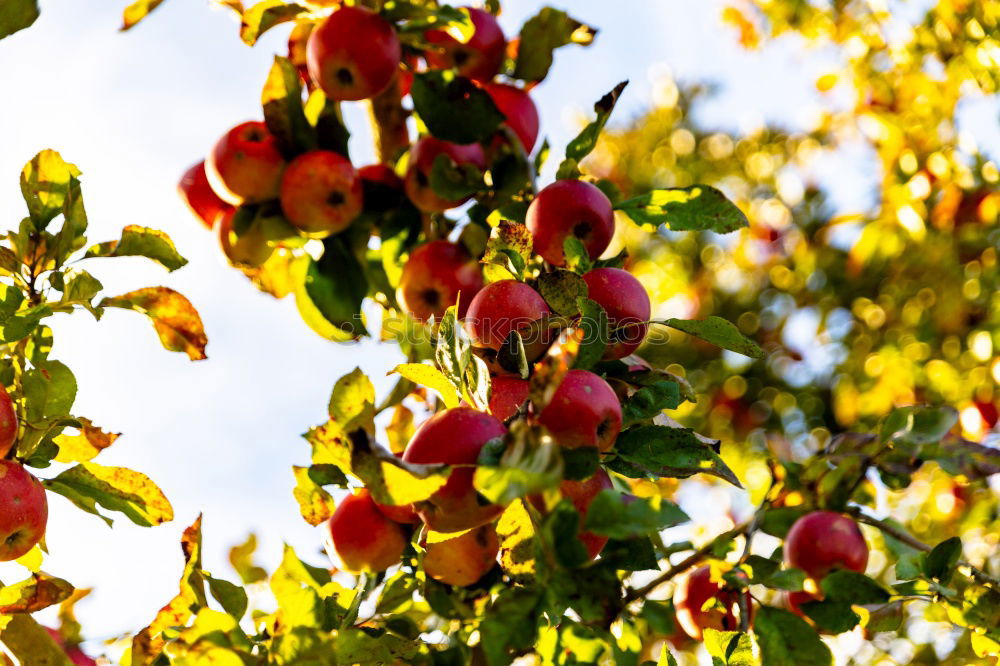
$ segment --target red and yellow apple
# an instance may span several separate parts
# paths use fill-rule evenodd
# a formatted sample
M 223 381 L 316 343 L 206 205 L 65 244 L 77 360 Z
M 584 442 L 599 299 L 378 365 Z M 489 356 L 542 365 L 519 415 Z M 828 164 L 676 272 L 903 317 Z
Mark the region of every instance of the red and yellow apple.
M 298 229 L 313 237 L 323 237 L 343 231 L 361 212 L 363 204 L 362 182 L 350 161 L 333 151 L 314 150 L 298 156 L 288 164 L 281 181 L 280 192 L 281 207 L 287 219 Z
M 442 583 L 463 587 L 475 584 L 494 567 L 499 549 L 499 541 L 495 526 L 491 523 L 469 530 L 456 537 L 442 541 L 424 542 L 425 551 L 422 562 L 423 570 L 427 576 Z
M 500 514 L 502 507 L 492 504 L 480 498 L 473 485 L 473 476 L 480 451 L 487 442 L 505 435 L 506 427 L 493 416 L 465 406 L 460 406 L 434 414 L 418 428 L 404 451 L 403 459 L 410 463 L 431 464 L 442 463 L 454 466 L 446 483 L 426 501 L 417 503 L 415 507 L 422 520 L 430 529 L 440 532 L 453 532 L 465 530 L 490 522 Z
M 258 203 L 277 198 L 285 161 L 279 149 L 276 139 L 263 122 L 249 121 L 236 126 L 228 132 L 215 144 L 205 161 L 205 171 L 212 188 L 221 199 L 235 206 L 245 203 Z
M 14 560 L 29 552 L 44 536 L 47 522 L 48 512 L 45 490 L 41 483 L 20 464 L 12 460 L 0 460 L 0 562 Z
M 232 210 L 233 206 L 222 200 L 211 187 L 205 169 L 205 162 L 202 161 L 188 169 L 182 177 L 178 185 L 178 192 L 190 209 L 202 222 L 207 228 L 211 229 L 220 216 Z
M 343 499 L 337 507 L 327 524 L 327 548 L 332 560 L 338 563 L 341 569 L 351 573 L 380 572 L 399 562 L 408 541 L 406 534 L 400 525 L 386 517 L 379 509 L 366 489 L 358 489 Z
M 399 289 L 401 302 L 405 310 L 418 320 L 426 321 L 433 317 L 440 319 L 448 308 L 459 302 L 458 317 L 464 316 L 470 302 L 483 286 L 482 271 L 480 265 L 463 246 L 444 240 L 435 240 L 416 248 L 410 255 L 403 269 Z
M 726 589 L 722 580 L 713 581 L 711 566 L 702 566 L 689 574 L 676 588 L 673 597 L 677 620 L 686 633 L 696 640 L 701 640 L 703 630 L 709 628 L 721 631 L 738 631 L 740 626 L 739 615 L 739 593 L 735 590 Z M 749 591 L 743 591 L 746 609 L 751 609 L 751 599 Z M 714 599 L 716 603 L 708 606 L 709 601 Z

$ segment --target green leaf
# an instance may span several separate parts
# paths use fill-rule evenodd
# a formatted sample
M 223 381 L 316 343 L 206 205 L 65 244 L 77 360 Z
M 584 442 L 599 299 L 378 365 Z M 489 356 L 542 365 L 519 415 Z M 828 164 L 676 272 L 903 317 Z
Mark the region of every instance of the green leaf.
M 435 159 L 429 177 L 429 183 L 435 194 L 448 201 L 460 201 L 481 191 L 488 189 L 484 181 L 483 174 L 474 164 L 457 164 L 450 156 L 440 153 Z
M 540 537 L 545 540 L 561 566 L 568 568 L 576 568 L 586 563 L 589 559 L 587 551 L 583 543 L 576 537 L 580 530 L 581 516 L 570 501 L 563 499 L 546 518 Z
M 654 190 L 618 203 L 614 208 L 625 213 L 638 225 L 651 231 L 663 226 L 673 231 L 710 231 L 721 234 L 729 233 L 749 225 L 745 214 L 719 190 L 708 185 L 695 185 L 690 187 Z
M 123 15 L 123 22 L 120 31 L 127 31 L 138 23 L 161 4 L 164 0 L 137 0 L 125 8 Z
M 832 601 L 842 601 L 857 605 L 880 604 L 888 601 L 890 593 L 874 580 L 862 574 L 851 571 L 839 570 L 830 573 L 821 581 L 821 587 L 825 594 L 825 598 Z
M 734 324 L 718 316 L 711 316 L 703 320 L 685 320 L 673 318 L 657 322 L 688 334 L 725 349 L 756 359 L 764 358 L 764 352 L 756 343 L 742 335 Z
M 497 353 L 497 363 L 504 369 L 515 374 L 522 379 L 527 379 L 530 371 L 530 364 L 527 358 L 523 338 L 521 332 L 513 329 L 506 337 Z
M 308 11 L 305 7 L 295 4 L 287 4 L 281 0 L 263 0 L 246 9 L 242 15 L 240 34 L 241 39 L 249 46 L 254 46 L 260 36 L 276 25 L 293 20 L 301 14 Z
M 229 615 L 238 620 L 242 618 L 248 608 L 248 598 L 245 590 L 241 587 L 223 579 L 215 578 L 208 574 L 203 572 L 212 595 Z
M 938 580 L 943 584 L 948 584 L 954 573 L 962 553 L 962 543 L 960 537 L 951 537 L 938 544 L 928 553 L 924 562 L 924 572 L 927 577 Z
M 758 608 L 754 621 L 754 632 L 760 646 L 762 666 L 829 666 L 833 664 L 832 653 L 809 624 L 791 612 L 777 608 L 763 606 Z
M 18 312 L 4 321 L 0 330 L 0 342 L 7 343 L 16 342 L 30 335 L 36 328 L 41 320 L 52 314 L 52 309 L 46 304 L 41 304 Z
M 0 324 L 5 323 L 10 317 L 14 315 L 24 301 L 24 296 L 22 292 L 14 286 L 2 283 L 0 283 Z
M 187 264 L 187 260 L 180 255 L 169 236 L 162 231 L 135 225 L 128 225 L 123 230 L 120 240 L 107 242 L 95 245 L 88 249 L 85 258 L 104 257 L 139 256 L 148 258 L 159 263 L 171 271 L 175 270 Z
M 852 604 L 847 601 L 825 600 L 821 601 L 809 601 L 800 605 L 804 614 L 816 623 L 819 629 L 837 634 L 851 630 L 859 624 L 861 618 L 852 608 Z
M 640 388 L 623 404 L 622 409 L 623 420 L 622 427 L 624 428 L 654 417 L 666 409 L 676 409 L 681 403 L 680 385 L 673 381 L 661 381 L 654 384 Z
M 48 490 L 61 494 L 82 509 L 100 516 L 110 524 L 110 520 L 97 512 L 97 505 L 109 510 L 123 513 L 135 524 L 146 527 L 162 524 L 173 520 L 173 509 L 161 490 L 143 473 L 120 467 L 107 467 L 91 462 L 84 462 L 67 469 L 54 478 L 43 482 Z
M 581 313 L 577 326 L 582 329 L 583 335 L 578 354 L 574 362 L 574 368 L 583 369 L 590 369 L 604 356 L 609 337 L 609 323 L 607 313 L 600 304 L 590 298 L 580 298 L 578 302 L 578 307 Z
M 893 410 L 881 425 L 880 436 L 881 441 L 897 441 L 920 445 L 936 443 L 945 437 L 958 420 L 958 411 L 949 406 L 930 407 L 918 406 L 909 406 Z
M 541 589 L 527 587 L 505 588 L 487 610 L 480 626 L 483 651 L 490 666 L 510 663 L 511 659 L 508 654 L 533 647 L 537 638 L 538 624 L 537 618 L 544 597 Z
M 72 268 L 62 273 L 54 272 L 50 277 L 53 287 L 63 292 L 59 303 L 68 304 L 80 303 L 89 306 L 92 300 L 103 288 L 102 284 L 88 272 L 81 269 Z
M 361 305 L 368 291 L 368 281 L 362 265 L 340 236 L 331 236 L 324 241 L 324 254 L 318 261 L 310 259 L 304 279 L 304 292 L 296 292 L 299 298 L 306 297 L 309 301 L 300 303 L 300 309 L 311 304 L 325 320 L 335 329 L 334 333 L 344 339 L 351 339 L 367 334 L 360 312 Z
M 588 508 L 585 525 L 587 531 L 617 539 L 625 539 L 638 536 L 658 533 L 662 529 L 675 526 L 688 521 L 689 517 L 675 504 L 667 500 L 658 498 L 629 497 L 612 490 L 602 490 L 593 500 Z
M 486 410 L 488 406 L 492 387 L 490 369 L 480 357 L 473 355 L 470 363 L 467 367 L 463 377 L 462 390 L 465 400 L 479 410 Z
M 75 165 L 65 162 L 57 151 L 43 150 L 24 166 L 21 175 L 21 190 L 29 211 L 30 217 L 36 230 L 42 230 L 58 215 L 62 213 L 67 202 L 79 197 L 79 177 L 81 172 Z
M 576 44 L 586 46 L 592 43 L 597 30 L 569 17 L 564 11 L 545 6 L 534 16 L 526 21 L 520 32 L 519 47 L 513 77 L 531 82 L 540 81 L 545 78 L 553 62 L 553 51 L 565 45 Z
M 22 389 L 25 401 L 25 419 L 32 424 L 40 424 L 47 420 L 64 417 L 70 414 L 77 392 L 77 382 L 71 370 L 64 364 L 58 361 L 51 361 L 25 372 L 22 381 Z
M 751 635 L 733 631 L 718 631 L 707 627 L 704 631 L 704 642 L 707 650 L 712 659 L 713 666 L 756 666 L 757 662 L 753 653 L 753 643 Z
M 338 631 L 334 644 L 336 664 L 385 664 L 412 663 L 419 651 L 420 643 L 385 633 L 380 635 L 371 635 L 361 629 L 351 628 Z M 309 663 L 326 663 L 318 660 L 309 660 Z M 322 654 L 317 657 L 327 656 Z
M 566 147 L 566 159 L 581 162 L 595 148 L 600 134 L 608 120 L 628 81 L 622 81 L 595 103 L 594 108 L 596 115 L 595 120 L 588 124 Z
M 787 534 L 793 524 L 800 518 L 812 510 L 802 506 L 788 507 L 772 508 L 765 511 L 760 526 L 762 532 L 783 539 Z
M 489 94 L 469 80 L 450 71 L 433 70 L 415 74 L 411 91 L 411 95 L 415 110 L 431 134 L 440 139 L 460 144 L 476 143 L 489 138 L 499 127 L 505 118 L 496 106 Z
M 471 339 L 458 321 L 457 312 L 457 306 L 450 306 L 442 317 L 435 346 L 435 362 L 448 381 L 456 388 L 460 386 L 472 356 L 471 345 Z
M 768 588 L 790 591 L 798 591 L 802 590 L 807 576 L 804 571 L 792 568 L 778 571 L 767 579 L 764 583 Z
M 3 9 L 0 13 L 0 40 L 14 33 L 31 26 L 37 19 L 39 15 L 37 0 L 9 0 L 4 3 Z
M 699 440 L 692 430 L 658 425 L 645 425 L 628 429 L 619 436 L 614 449 L 618 457 L 610 464 L 614 470 L 632 478 L 647 476 L 654 478 L 664 477 L 685 478 L 697 473 L 704 473 L 720 477 L 738 487 L 742 487 L 734 473 L 711 447 Z
M 589 271 L 593 267 L 593 263 L 590 258 L 589 253 L 582 241 L 574 236 L 567 236 L 564 242 L 564 256 L 566 261 L 566 265 L 570 270 L 579 274 L 583 274 Z
M 659 569 L 658 557 L 650 537 L 640 537 L 626 540 L 610 540 L 601 553 L 601 560 L 603 564 L 616 570 L 633 571 L 643 571 Z
M 563 450 L 562 455 L 564 462 L 564 479 L 573 480 L 581 481 L 590 478 L 596 472 L 600 459 L 599 450 L 595 447 L 579 447 Z
M 549 438 L 511 435 L 507 440 L 507 445 L 500 457 L 499 464 L 492 466 L 480 465 L 475 469 L 474 486 L 483 495 L 492 502 L 498 504 L 507 504 L 518 498 L 558 486 L 563 476 L 563 464 L 560 448 Z
M 316 132 L 307 119 L 303 106 L 301 82 L 297 69 L 287 57 L 275 56 L 273 65 L 270 70 L 261 94 L 264 118 L 268 128 L 275 137 L 283 153 L 288 157 L 314 149 L 317 143 Z M 270 4 L 293 9 L 294 13 L 287 20 L 305 9 L 296 5 L 284 5 L 278 0 L 266 0 L 247 12 L 252 12 L 261 5 Z
M 588 297 L 588 288 L 582 277 L 575 272 L 559 268 L 557 268 L 551 272 L 541 274 L 538 278 L 537 289 L 551 309 L 558 314 L 570 317 L 580 314 L 580 306 L 577 300 Z

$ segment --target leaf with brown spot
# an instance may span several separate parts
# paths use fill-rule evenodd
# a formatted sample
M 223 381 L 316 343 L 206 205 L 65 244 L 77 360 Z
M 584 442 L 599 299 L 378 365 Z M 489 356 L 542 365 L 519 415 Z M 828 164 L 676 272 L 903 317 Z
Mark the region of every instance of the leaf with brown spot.
M 129 225 L 123 228 L 120 240 L 109 241 L 94 245 L 87 250 L 85 258 L 140 256 L 156 261 L 171 271 L 175 270 L 187 264 L 187 260 L 180 255 L 170 237 L 162 231 L 137 225 Z
M 32 613 L 43 609 L 67 599 L 72 593 L 74 588 L 65 580 L 53 577 L 43 572 L 35 573 L 29 578 L 16 584 L 0 588 L 0 614 L 25 613 Z
M 110 446 L 120 437 L 120 433 L 108 433 L 96 426 L 88 419 L 80 417 L 76 419 L 81 424 L 78 434 L 72 435 L 62 434 L 53 439 L 59 447 L 59 453 L 54 460 L 67 463 L 90 461 L 102 451 Z
M 531 258 L 533 243 L 532 236 L 525 225 L 508 220 L 501 220 L 497 227 L 492 230 L 485 253 L 481 261 L 484 265 L 484 274 L 489 282 L 512 278 L 520 278 L 524 267 Z
M 114 307 L 132 310 L 146 315 L 152 319 L 154 327 L 164 347 L 171 351 L 185 352 L 191 360 L 202 360 L 206 358 L 205 349 L 208 341 L 199 315 L 188 299 L 181 294 L 167 287 L 149 287 L 130 292 L 119 296 L 106 298 L 101 301 L 100 307 Z
M 293 466 L 293 473 L 297 483 L 293 491 L 293 495 L 298 502 L 303 519 L 310 525 L 315 527 L 328 520 L 333 513 L 335 507 L 333 497 L 310 478 L 308 467 Z
M 145 474 L 121 467 L 108 467 L 89 462 L 83 462 L 64 471 L 54 478 L 43 482 L 48 490 L 61 494 L 83 510 L 96 514 L 107 520 L 97 509 L 98 505 L 108 510 L 124 513 L 134 523 L 141 526 L 152 526 L 171 521 L 173 517 L 173 509 L 161 490 Z
M 529 398 L 539 414 L 550 401 L 568 371 L 573 367 L 579 353 L 584 332 L 581 328 L 568 329 L 562 333 L 559 341 L 551 347 L 544 357 L 535 365 L 534 372 L 530 380 L 530 393 Z
M 132 666 L 147 666 L 155 661 L 162 651 L 165 640 L 162 635 L 163 631 L 175 626 L 184 626 L 199 609 L 207 606 L 204 575 L 202 574 L 201 551 L 201 514 L 195 522 L 184 531 L 181 544 L 185 559 L 185 567 L 180 582 L 180 591 L 169 603 L 160 609 L 151 624 L 139 632 L 134 638 L 132 644 Z

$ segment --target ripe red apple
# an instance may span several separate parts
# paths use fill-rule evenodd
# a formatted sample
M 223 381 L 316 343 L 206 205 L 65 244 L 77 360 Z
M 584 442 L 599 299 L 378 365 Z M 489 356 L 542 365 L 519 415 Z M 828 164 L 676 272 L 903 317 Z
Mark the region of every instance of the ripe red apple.
M 408 462 L 426 464 L 442 463 L 454 465 L 447 482 L 426 501 L 416 504 L 417 512 L 430 529 L 441 532 L 461 531 L 490 522 L 500 514 L 502 507 L 481 501 L 472 483 L 475 467 L 481 448 L 491 440 L 503 436 L 506 432 L 505 426 L 493 416 L 463 405 L 434 414 L 418 428 L 402 456 Z
M 401 526 L 383 515 L 366 489 L 359 489 L 343 499 L 327 523 L 327 547 L 331 558 L 340 563 L 342 569 L 351 573 L 380 572 L 399 562 L 408 541 L 406 534 Z
M 485 90 L 490 96 L 497 107 L 506 118 L 505 124 L 515 133 L 520 140 L 526 152 L 530 154 L 534 147 L 538 136 L 540 123 L 537 108 L 527 92 L 512 85 L 501 83 L 490 83 L 485 86 Z
M 601 452 L 610 451 L 621 429 L 622 421 L 621 405 L 612 387 L 599 376 L 589 371 L 574 369 L 567 373 L 557 389 L 552 399 L 539 416 L 539 420 L 560 445 L 567 448 L 598 447 Z
M 401 47 L 393 26 L 371 10 L 357 6 L 342 6 L 315 28 L 309 37 L 306 56 L 308 70 L 311 77 L 330 99 L 338 101 L 368 99 L 383 91 L 391 82 L 401 62 Z
M 613 488 L 612 482 L 606 471 L 599 467 L 591 477 L 582 481 L 566 480 L 562 481 L 559 487 L 561 496 L 569 500 L 580 515 L 580 532 L 576 535 L 586 549 L 590 559 L 594 559 L 601 552 L 608 541 L 608 537 L 599 535 L 582 530 L 591 502 L 602 490 Z M 540 511 L 544 510 L 544 501 L 541 495 L 532 495 L 529 499 Z
M 478 582 L 495 564 L 499 548 L 499 541 L 494 524 L 486 524 L 465 532 L 452 539 L 430 543 L 424 542 L 425 552 L 422 563 L 425 574 L 431 578 L 445 584 L 464 587 Z
M 412 504 L 396 505 L 387 505 L 376 502 L 376 506 L 382 514 L 394 522 L 407 525 L 416 524 L 420 522 L 419 516 L 414 509 Z
M 533 237 L 534 251 L 551 264 L 561 266 L 565 264 L 564 240 L 572 235 L 581 241 L 592 259 L 601 255 L 610 243 L 615 230 L 615 221 L 611 202 L 603 192 L 593 184 L 578 180 L 560 180 L 543 188 L 529 206 L 526 217 L 526 224 Z
M 739 595 L 738 591 L 723 589 L 723 581 L 713 582 L 711 578 L 711 567 L 703 566 L 690 573 L 676 588 L 673 597 L 677 620 L 686 633 L 696 640 L 701 640 L 703 630 L 709 628 L 722 631 L 737 631 L 739 627 Z M 706 602 L 714 598 L 726 609 L 716 606 L 703 611 Z M 744 591 L 746 607 L 751 609 L 751 599 L 749 591 Z
M 350 161 L 333 151 L 316 150 L 301 154 L 289 163 L 281 180 L 280 193 L 281 207 L 288 221 L 302 231 L 317 238 L 344 231 L 362 210 L 362 183 Z
M 792 526 L 785 539 L 784 556 L 786 564 L 804 571 L 812 578 L 819 580 L 836 568 L 863 573 L 868 562 L 869 548 L 856 522 L 850 518 L 832 511 L 815 511 L 801 517 Z
M 202 161 L 188 169 L 182 177 L 178 185 L 178 192 L 190 209 L 203 223 L 210 230 L 221 215 L 232 210 L 233 206 L 222 200 L 211 187 L 205 169 L 205 162 Z
M 0 420 L 0 458 L 4 458 L 13 447 L 17 440 L 18 430 L 18 420 L 15 407 L 8 391 L 4 388 L 0 387 Z
M 206 174 L 212 188 L 220 198 L 233 205 L 248 203 L 257 203 L 277 198 L 282 174 L 285 167 L 285 161 L 278 147 L 277 141 L 263 122 L 249 121 L 236 126 L 228 132 L 215 144 L 205 161 Z
M 12 460 L 0 460 L 0 562 L 14 560 L 27 553 L 44 536 L 48 515 L 46 494 L 42 484 L 20 464 Z
M 482 270 L 479 264 L 461 245 L 444 240 L 435 240 L 418 247 L 412 252 L 403 269 L 400 284 L 400 300 L 405 310 L 417 319 L 425 321 L 433 317 L 440 320 L 447 308 L 457 303 L 460 297 L 458 316 L 463 316 L 473 298 L 483 286 Z
M 492 380 L 492 390 L 489 405 L 490 412 L 501 421 L 506 421 L 515 415 L 527 399 L 530 391 L 529 381 L 514 377 L 494 376 Z
M 406 193 L 416 207 L 425 212 L 441 212 L 460 205 L 472 197 L 467 197 L 454 201 L 444 199 L 435 193 L 430 184 L 430 178 L 435 161 L 439 155 L 447 155 L 455 165 L 471 165 L 481 170 L 485 169 L 486 165 L 485 155 L 480 144 L 456 144 L 438 139 L 431 136 L 423 136 L 411 148 L 405 180 Z
M 405 197 L 403 181 L 390 166 L 383 164 L 372 164 L 358 168 L 357 174 L 362 183 L 364 207 L 367 211 L 384 212 L 397 208 Z
M 512 279 L 494 282 L 484 286 L 470 303 L 465 322 L 466 331 L 477 345 L 499 350 L 510 332 L 519 329 L 524 330 L 529 325 L 551 312 L 548 306 L 539 293 L 527 284 Z M 528 361 L 534 360 L 544 349 L 545 340 L 529 334 L 524 342 L 527 355 L 529 346 L 533 349 L 538 348 L 537 352 L 528 353 Z
M 589 271 L 582 277 L 588 288 L 588 297 L 602 306 L 607 313 L 609 321 L 609 328 L 613 331 L 604 355 L 604 360 L 615 360 L 623 358 L 634 352 L 641 344 L 646 334 L 651 313 L 650 299 L 645 289 L 639 281 L 627 271 L 616 268 L 606 267 Z
M 464 7 L 468 12 L 473 26 L 473 33 L 468 41 L 463 44 L 443 30 L 428 30 L 424 36 L 431 46 L 424 55 L 429 67 L 436 69 L 455 69 L 461 75 L 474 80 L 484 82 L 490 81 L 498 72 L 505 58 L 506 41 L 503 32 L 494 16 L 488 12 L 478 8 Z

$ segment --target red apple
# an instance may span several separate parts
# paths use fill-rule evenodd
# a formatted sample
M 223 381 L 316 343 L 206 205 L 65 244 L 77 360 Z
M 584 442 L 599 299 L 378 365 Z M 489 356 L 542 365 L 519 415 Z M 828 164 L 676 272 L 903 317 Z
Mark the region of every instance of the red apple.
M 70 662 L 76 666 L 97 666 L 97 661 L 86 655 L 78 645 L 67 646 L 63 640 L 59 631 L 49 627 L 45 627 L 45 629 L 52 639 L 63 651 Z
M 396 74 L 401 60 L 401 46 L 393 26 L 371 10 L 357 6 L 342 6 L 315 28 L 309 37 L 306 56 L 309 74 L 329 98 L 336 101 L 369 99 L 381 92 L 389 85 Z
M 588 289 L 588 297 L 602 306 L 607 313 L 609 321 L 609 328 L 613 331 L 604 355 L 604 360 L 614 360 L 623 358 L 634 352 L 641 344 L 646 334 L 651 313 L 650 299 L 645 289 L 639 281 L 627 271 L 616 268 L 605 267 L 589 271 L 583 277 Z
M 552 312 L 540 294 L 527 284 L 514 280 L 501 280 L 487 285 L 471 300 L 465 321 L 466 331 L 477 345 L 499 350 L 510 332 L 519 329 L 524 330 L 529 325 Z M 546 341 L 536 339 L 534 335 L 529 335 L 525 342 L 526 353 L 529 346 L 535 348 Z M 529 355 L 528 361 L 534 360 L 531 356 L 535 353 Z
M 394 505 L 387 505 L 376 502 L 376 506 L 382 514 L 394 522 L 407 525 L 420 523 L 420 519 L 412 504 Z
M 566 448 L 598 447 L 601 452 L 607 452 L 612 448 L 621 429 L 622 421 L 621 405 L 612 387 L 599 376 L 589 371 L 574 369 L 567 373 L 549 403 L 539 415 L 539 421 L 560 445 Z
M 220 216 L 232 210 L 233 206 L 222 200 L 215 192 L 209 183 L 205 168 L 205 162 L 202 161 L 188 169 L 184 174 L 178 185 L 178 192 L 190 209 L 203 223 L 210 230 Z
M 569 500 L 580 515 L 580 532 L 576 535 L 586 549 L 590 559 L 595 559 L 610 539 L 606 537 L 582 530 L 591 502 L 602 490 L 613 488 L 612 482 L 606 471 L 599 467 L 595 473 L 587 479 L 582 481 L 566 480 L 562 481 L 559 487 L 561 496 Z M 541 495 L 533 495 L 528 498 L 539 511 L 544 510 L 544 501 Z
M 214 146 L 205 161 L 206 174 L 212 188 L 221 199 L 233 205 L 248 203 L 257 203 L 277 198 L 282 174 L 285 167 L 285 161 L 278 147 L 277 141 L 263 122 L 251 121 L 238 125 L 225 134 Z
M 0 460 L 0 562 L 14 560 L 29 552 L 36 543 L 44 536 L 48 514 L 46 494 L 42 484 L 20 464 L 12 460 Z
M 436 69 L 455 69 L 461 75 L 477 81 L 485 82 L 491 80 L 498 72 L 503 63 L 505 56 L 506 41 L 503 32 L 494 16 L 488 12 L 478 8 L 464 7 L 468 12 L 473 26 L 473 33 L 467 42 L 463 44 L 443 30 L 430 30 L 424 35 L 431 46 L 424 55 L 429 67 Z
M 703 566 L 690 573 L 676 588 L 673 597 L 677 620 L 686 633 L 696 640 L 701 640 L 703 630 L 709 628 L 721 631 L 739 631 L 739 592 L 725 589 L 722 581 L 715 582 L 711 581 L 711 567 Z M 714 597 L 725 610 L 717 606 L 704 610 L 706 603 Z M 749 591 L 744 591 L 746 607 L 751 609 L 751 599 Z
M 486 161 L 482 147 L 478 144 L 456 144 L 438 139 L 431 136 L 423 136 L 411 148 L 405 180 L 406 193 L 416 207 L 425 212 L 441 212 L 460 205 L 472 197 L 467 197 L 454 201 L 444 199 L 435 193 L 431 186 L 430 179 L 435 161 L 439 155 L 446 155 L 456 165 L 471 165 L 481 170 L 486 169 Z
M 461 531 L 490 522 L 500 514 L 502 507 L 481 501 L 472 483 L 475 466 L 481 449 L 489 441 L 503 436 L 506 432 L 504 425 L 494 417 L 469 407 L 461 406 L 434 414 L 418 428 L 403 454 L 403 459 L 411 463 L 430 464 L 440 463 L 454 465 L 447 482 L 426 501 L 416 504 L 417 512 L 430 529 L 441 532 Z
M 529 381 L 514 377 L 494 376 L 492 380 L 492 390 L 489 405 L 489 410 L 494 416 L 502 421 L 506 421 L 514 416 L 527 399 L 530 391 Z
M 479 581 L 495 564 L 499 548 L 498 536 L 494 524 L 486 524 L 465 532 L 452 539 L 430 543 L 424 542 L 425 553 L 422 562 L 423 569 L 427 576 L 439 582 L 455 586 L 469 586 Z
M 408 541 L 406 534 L 401 526 L 383 515 L 366 489 L 359 489 L 343 499 L 327 524 L 327 547 L 332 559 L 339 562 L 342 569 L 351 573 L 380 572 L 399 562 Z
M 856 522 L 847 516 L 831 511 L 814 511 L 799 518 L 792 526 L 785 539 L 784 558 L 787 565 L 803 570 L 812 578 L 819 580 L 836 568 L 863 573 L 867 565 L 869 548 Z
M 506 118 L 505 124 L 515 133 L 520 140 L 526 152 L 530 154 L 534 147 L 538 136 L 540 123 L 537 108 L 527 92 L 512 85 L 501 83 L 490 83 L 484 87 L 497 107 Z
M 17 441 L 18 429 L 18 420 L 16 410 L 9 392 L 4 388 L 0 387 L 0 429 L 0 458 L 4 458 L 13 447 Z
M 601 190 L 588 182 L 577 180 L 561 180 L 544 187 L 531 203 L 527 211 L 526 224 L 533 237 L 534 251 L 551 264 L 561 266 L 565 264 L 564 242 L 567 237 L 573 236 L 581 241 L 592 259 L 599 257 L 610 244 L 615 228 L 614 216 L 611 202 Z
M 350 161 L 333 151 L 316 150 L 299 155 L 287 167 L 281 180 L 280 195 L 282 209 L 289 222 L 302 231 L 315 237 L 322 237 L 344 231 L 362 210 L 362 182 Z
M 459 302 L 460 297 L 458 316 L 462 317 L 472 299 L 483 286 L 482 270 L 479 264 L 461 245 L 444 240 L 435 240 L 418 247 L 412 252 L 403 269 L 400 284 L 400 300 L 405 310 L 419 320 L 426 321 L 433 317 L 440 320 L 447 308 Z
M 403 181 L 390 166 L 383 164 L 372 164 L 358 168 L 357 172 L 362 184 L 364 206 L 366 210 L 376 212 L 385 212 L 397 208 L 404 199 L 404 185 Z

